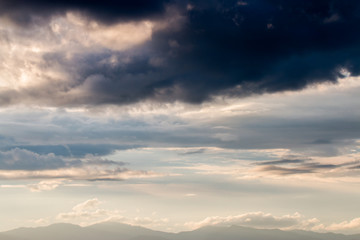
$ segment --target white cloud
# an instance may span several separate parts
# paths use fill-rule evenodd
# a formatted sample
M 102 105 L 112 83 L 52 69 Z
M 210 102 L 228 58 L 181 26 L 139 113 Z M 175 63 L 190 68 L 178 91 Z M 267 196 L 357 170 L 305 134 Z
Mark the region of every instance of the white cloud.
M 32 225 L 40 226 L 44 226 L 49 225 L 50 222 L 48 218 L 41 218 L 37 219 L 32 219 L 27 221 Z
M 83 36 L 83 38 L 78 41 L 84 40 L 85 44 L 89 47 L 96 45 L 105 47 L 114 50 L 125 50 L 142 43 L 151 38 L 152 32 L 156 22 L 146 21 L 134 22 L 120 23 L 108 26 L 92 20 L 90 22 L 85 18 L 75 13 L 69 12 L 66 17 L 69 26 L 65 27 L 55 23 L 55 29 L 57 32 L 66 31 L 67 34 L 61 34 L 64 36 L 69 36 L 69 40 L 77 38 L 77 36 Z
M 104 222 L 119 222 L 137 226 L 154 227 L 162 226 L 163 228 L 170 220 L 166 218 L 156 218 L 155 216 L 147 217 L 135 217 L 129 218 L 122 215 L 123 212 L 116 209 L 111 210 L 102 208 L 99 206 L 103 203 L 96 198 L 93 198 L 80 203 L 72 208 L 72 211 L 63 213 L 59 213 L 56 217 L 56 221 L 67 222 L 77 224 L 84 226 L 92 225 L 92 224 Z
M 224 217 L 216 216 L 209 217 L 197 222 L 187 222 L 183 225 L 191 229 L 195 229 L 207 226 L 217 225 L 218 226 L 228 226 L 235 225 L 263 229 L 271 229 L 294 230 L 303 230 L 319 232 L 333 232 L 349 234 L 350 233 L 359 233 L 360 225 L 360 218 L 356 218 L 338 223 L 326 224 L 322 223 L 316 218 L 308 218 L 298 213 L 290 215 L 275 216 L 269 213 L 259 212 L 252 212 L 248 213 Z
M 104 221 L 110 218 L 117 218 L 121 219 L 122 217 L 118 210 L 109 210 L 98 208 L 101 203 L 97 198 L 93 198 L 85 201 L 81 203 L 74 206 L 70 212 L 60 213 L 57 215 L 56 219 L 61 221 L 68 222 L 77 223 L 83 225 L 89 225 L 99 221 Z
M 200 221 L 191 221 L 183 223 L 175 222 L 166 217 L 158 217 L 156 211 L 149 216 L 133 216 L 131 217 L 125 216 L 127 212 L 116 209 L 108 209 L 100 207 L 105 203 L 96 198 L 92 198 L 80 203 L 76 205 L 68 212 L 59 213 L 52 221 L 49 217 L 36 220 L 31 220 L 31 222 L 37 225 L 49 224 L 55 222 L 64 222 L 76 224 L 83 226 L 87 226 L 98 223 L 105 222 L 119 222 L 131 225 L 147 227 L 151 229 L 157 229 L 161 231 L 165 229 L 172 231 L 176 229 L 188 229 L 192 230 L 207 226 L 215 226 L 228 227 L 233 225 L 238 226 L 242 226 L 261 229 L 280 229 L 285 231 L 294 230 L 302 230 L 320 232 L 335 232 L 348 234 L 351 233 L 358 233 L 360 226 L 360 218 L 356 218 L 338 223 L 326 224 L 322 223 L 318 218 L 308 218 L 297 212 L 293 214 L 280 215 L 276 215 L 259 211 L 260 212 L 250 212 L 238 215 L 222 216 L 214 216 L 208 217 Z M 136 215 L 141 214 L 137 208 Z
M 358 233 L 360 228 L 360 218 L 356 218 L 348 221 L 344 221 L 339 223 L 334 223 L 328 226 L 324 226 L 322 225 L 317 229 L 322 230 L 339 232 L 349 231 Z
M 129 170 L 124 168 L 106 169 L 94 167 L 84 167 L 80 168 L 64 168 L 53 170 L 38 170 L 34 171 L 20 170 L 6 171 L 8 170 L 0 170 L 0 179 L 8 179 L 6 180 L 15 179 L 55 179 L 78 180 L 88 180 L 92 181 L 101 180 L 121 180 L 141 178 L 150 178 L 167 176 L 168 174 L 159 173 L 151 171 L 139 171 Z
M 282 229 L 295 228 L 302 224 L 303 224 L 303 216 L 298 213 L 291 215 L 275 216 L 268 213 L 260 212 L 252 212 L 238 215 L 224 217 L 216 216 L 205 218 L 204 220 L 197 222 L 188 222 L 184 224 L 191 229 L 194 229 L 210 225 L 218 225 L 225 226 L 238 225 L 259 228 L 278 228 Z
M 40 182 L 36 184 L 31 184 L 27 186 L 32 192 L 37 192 L 48 191 L 56 189 L 58 187 L 63 184 L 63 180 L 45 180 Z
M 94 199 L 90 199 L 73 207 L 73 209 L 71 210 L 78 212 L 84 211 L 90 209 L 97 207 L 97 206 L 102 203 L 96 198 L 92 198 Z

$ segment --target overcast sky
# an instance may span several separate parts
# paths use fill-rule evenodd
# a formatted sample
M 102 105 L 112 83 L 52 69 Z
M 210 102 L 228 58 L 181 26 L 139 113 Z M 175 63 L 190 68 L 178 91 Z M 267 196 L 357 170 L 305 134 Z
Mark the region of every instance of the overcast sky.
M 66 222 L 83 225 L 106 221 L 115 221 L 167 231 L 189 230 L 208 225 L 239 225 L 262 228 L 299 229 L 326 232 L 360 233 L 359 203 L 360 199 L 360 52 L 360 2 L 356 0 L 292 0 L 258 0 L 236 1 L 201 0 L 187 1 L 176 0 L 90 1 L 0 0 L 0 231 L 25 226 L 42 226 L 57 222 Z

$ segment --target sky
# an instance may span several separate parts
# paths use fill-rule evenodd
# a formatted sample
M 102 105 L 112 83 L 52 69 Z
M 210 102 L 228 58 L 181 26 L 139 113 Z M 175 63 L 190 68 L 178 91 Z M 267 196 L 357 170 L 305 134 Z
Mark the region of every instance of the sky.
M 90 1 L 0 0 L 0 231 L 23 227 L 36 227 L 62 222 L 84 226 L 107 221 L 115 221 L 170 232 L 186 231 L 209 225 L 239 225 L 257 228 L 290 230 L 299 229 L 322 232 L 360 233 L 360 54 L 360 1 L 325 0 L 309 1 L 266 0 L 222 1 L 218 0 Z

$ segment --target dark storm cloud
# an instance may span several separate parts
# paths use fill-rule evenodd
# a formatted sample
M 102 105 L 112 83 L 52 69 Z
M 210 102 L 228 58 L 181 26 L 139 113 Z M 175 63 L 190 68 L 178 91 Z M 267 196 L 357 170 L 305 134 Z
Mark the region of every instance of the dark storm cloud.
M 75 56 L 71 61 L 66 56 L 66 52 L 43 55 L 48 67 L 58 64 L 68 73 L 72 73 L 73 83 L 66 86 L 48 85 L 19 91 L 11 90 L 2 92 L 2 104 L 11 104 L 24 100 L 29 102 L 41 99 L 52 99 L 47 104 L 58 105 L 86 105 L 107 103 L 124 104 L 149 99 L 161 101 L 181 101 L 199 103 L 219 94 L 244 96 L 255 93 L 274 92 L 289 90 L 299 90 L 310 84 L 328 81 L 334 82 L 348 74 L 355 76 L 360 75 L 360 33 L 358 29 L 360 22 L 360 2 L 355 0 L 342 1 L 338 0 L 301 1 L 269 0 L 252 0 L 241 4 L 237 1 L 167 1 L 74 1 L 28 1 L 17 0 L 13 1 L 0 1 L 0 12 L 18 23 L 29 22 L 28 18 L 42 18 L 56 14 L 61 14 L 68 10 L 77 10 L 91 18 L 106 24 L 121 21 L 131 21 L 159 16 L 158 21 L 169 22 L 177 13 L 182 22 L 178 26 L 156 29 L 150 40 L 130 53 L 106 51 L 102 53 L 86 53 Z M 125 64 L 106 64 L 104 61 L 115 54 L 120 59 L 127 55 L 131 54 L 131 61 Z M 75 96 L 70 95 L 71 89 L 82 90 Z M 169 10 L 177 12 L 172 15 Z
M 354 75 L 359 75 L 359 33 L 356 28 L 360 22 L 359 1 L 296 1 L 254 0 L 245 5 L 238 5 L 236 1 L 193 1 L 194 9 L 187 13 L 188 22 L 180 32 L 166 31 L 154 33 L 154 45 L 163 52 L 171 52 L 173 57 L 168 57 L 172 65 L 182 70 L 171 78 L 158 84 L 159 88 L 168 89 L 167 99 L 176 98 L 190 102 L 201 102 L 214 94 L 223 93 L 242 95 L 253 93 L 274 92 L 286 90 L 298 90 L 312 83 L 327 81 L 335 82 L 338 77 L 342 77 L 339 71 L 342 67 L 347 69 Z M 169 41 L 176 41 L 177 45 L 172 47 Z M 235 85 L 241 85 L 239 89 L 231 90 Z
M 65 0 L 56 0 L 52 1 L 42 0 L 0 0 L 0 14 L 7 16 L 16 23 L 20 25 L 27 25 L 30 23 L 43 23 L 43 21 L 54 15 L 60 15 L 65 13 L 68 11 L 76 11 L 85 14 L 102 22 L 110 24 L 120 21 L 137 20 L 146 19 L 159 16 L 164 12 L 167 0 L 154 0 L 150 1 L 144 0 L 123 1 L 119 0 L 104 0 L 100 1 L 96 0 L 73 0 L 69 1 Z
M 132 1 L 24 1 L 0 1 L 1 13 L 18 22 L 28 22 L 27 18 L 45 17 L 54 14 L 61 14 L 68 10 L 78 10 L 89 17 L 105 23 L 149 19 L 156 15 L 158 21 L 170 23 L 176 14 L 181 21 L 176 27 L 170 24 L 167 28 L 155 29 L 150 40 L 128 52 L 105 51 L 101 53 L 89 53 L 79 54 L 70 61 L 66 56 L 66 52 L 43 54 L 44 59 L 48 66 L 60 65 L 68 73 L 72 73 L 72 83 L 66 86 L 49 85 L 18 91 L 11 90 L 2 92 L 2 104 L 11 104 L 21 101 L 43 101 L 38 99 L 51 99 L 45 102 L 51 105 L 89 105 L 110 103 L 121 104 L 136 102 L 146 99 L 154 99 L 158 101 L 180 101 L 199 103 L 210 99 L 215 95 L 223 95 L 246 96 L 254 93 L 275 92 L 289 90 L 299 90 L 311 84 L 327 81 L 333 82 L 348 74 L 355 76 L 360 75 L 360 33 L 358 29 L 360 22 L 360 2 L 355 0 L 342 1 L 338 0 L 301 1 L 273 0 L 254 0 L 246 2 L 228 1 Z M 120 59 L 130 55 L 131 61 L 119 64 L 106 64 L 106 59 L 115 55 Z M 71 95 L 71 89 L 76 89 L 76 95 Z

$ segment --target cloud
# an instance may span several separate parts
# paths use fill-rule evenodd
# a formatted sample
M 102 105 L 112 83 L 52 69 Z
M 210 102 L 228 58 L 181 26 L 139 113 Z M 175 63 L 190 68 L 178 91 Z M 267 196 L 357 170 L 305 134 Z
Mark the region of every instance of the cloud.
M 24 149 L 15 148 L 11 150 L 3 152 L 0 152 L 0 170 L 34 170 L 55 169 L 65 167 L 66 163 L 60 158 L 51 153 L 44 155 L 40 155 Z
M 133 149 L 141 147 L 140 145 L 128 145 L 106 144 L 85 144 L 79 143 L 69 144 L 55 145 L 57 144 L 51 145 L 39 145 L 41 144 L 35 145 L 21 145 L 14 143 L 10 147 L 9 144 L 4 144 L 0 149 L 7 150 L 11 150 L 15 146 L 20 149 L 27 150 L 36 153 L 40 155 L 45 155 L 53 153 L 58 156 L 67 157 L 84 157 L 87 155 L 101 156 L 108 155 L 113 153 L 117 150 L 124 150 Z
M 28 189 L 32 192 L 37 192 L 50 191 L 55 189 L 59 187 L 60 186 L 64 185 L 64 180 L 56 179 L 54 180 L 44 180 L 34 184 L 20 184 L 4 185 L 0 185 L 0 188 L 13 189 Z M 67 184 L 67 186 L 71 186 L 74 184 Z
M 85 0 L 67 1 L 56 0 L 51 2 L 44 0 L 36 0 L 31 2 L 24 0 L 0 0 L 0 14 L 6 16 L 19 25 L 27 25 L 34 22 L 37 23 L 44 21 L 55 15 L 65 14 L 68 11 L 76 11 L 84 14 L 91 18 L 94 18 L 105 23 L 111 24 L 120 21 L 125 21 L 142 19 L 155 17 L 162 14 L 165 9 L 165 5 L 167 1 L 161 0 L 151 2 L 142 0 L 128 1 L 120 1 L 106 0 L 101 2 L 93 1 L 90 2 Z
M 223 217 L 217 216 L 205 218 L 204 220 L 197 222 L 189 222 L 185 223 L 186 226 L 194 229 L 210 225 L 227 226 L 235 225 L 251 227 L 265 229 L 271 229 L 275 228 L 282 229 L 294 229 L 298 228 L 312 225 L 312 223 L 317 222 L 315 219 L 304 219 L 304 217 L 298 213 L 291 215 L 275 216 L 271 214 L 262 212 L 250 212 L 245 214 Z
M 272 165 L 276 164 L 281 165 L 286 164 L 303 163 L 309 159 L 282 159 L 280 160 L 265 161 L 261 162 L 255 164 L 258 165 Z
M 360 165 L 355 165 L 357 166 L 349 167 L 351 169 L 360 169 Z
M 72 208 L 72 211 L 58 214 L 56 218 L 57 220 L 66 221 L 64 222 L 80 221 L 83 223 L 87 222 L 89 224 L 90 222 L 97 221 L 100 219 L 105 219 L 115 217 L 121 217 L 118 210 L 111 211 L 99 208 L 98 207 L 101 203 L 97 198 L 93 198 L 81 203 L 77 205 Z
M 181 153 L 178 154 L 180 155 L 190 155 L 197 154 L 201 154 L 205 152 L 205 149 L 198 149 L 194 150 L 188 151 Z
M 30 189 L 31 192 L 36 192 L 49 191 L 53 190 L 62 185 L 63 185 L 63 180 L 43 180 L 45 181 L 40 181 L 40 182 L 36 184 L 31 184 L 26 186 Z
M 129 106 L 115 107 L 115 106 L 90 109 L 54 109 L 32 108 L 28 109 L 11 107 L 2 110 L 0 124 L 3 143 L 0 151 L 4 153 L 16 148 L 30 151 L 44 157 L 52 153 L 63 161 L 67 160 L 65 164 L 79 167 L 91 159 L 85 155 L 90 154 L 101 158 L 102 168 L 111 163 L 101 156 L 116 153 L 115 150 L 125 150 L 123 154 L 135 154 L 142 151 L 141 146 L 147 146 L 161 152 L 161 147 L 185 147 L 178 151 L 179 154 L 214 147 L 221 149 L 217 156 L 228 156 L 227 151 L 238 149 L 250 149 L 261 152 L 265 149 L 282 148 L 289 152 L 275 157 L 266 155 L 256 159 L 256 163 L 260 163 L 259 159 L 269 159 L 269 161 L 261 161 L 257 174 L 276 175 L 273 168 L 260 168 L 266 165 L 291 169 L 277 169 L 277 171 L 292 176 L 300 170 L 308 172 L 324 173 L 336 170 L 344 170 L 346 166 L 334 168 L 341 160 L 329 160 L 317 161 L 315 156 L 344 156 L 359 148 L 355 139 L 359 138 L 358 124 L 354 124 L 359 117 L 356 104 L 359 100 L 359 80 L 349 78 L 337 85 L 323 85 L 294 94 L 275 94 L 245 99 L 234 99 L 198 106 L 193 106 L 180 103 L 174 104 L 158 104 L 146 103 Z M 192 158 L 207 159 L 206 165 L 216 165 L 211 158 L 206 157 L 212 152 L 207 150 L 201 154 L 186 155 Z M 219 133 L 228 133 L 238 136 L 238 139 L 225 142 L 213 137 Z M 290 162 L 285 165 L 284 160 L 305 159 L 312 157 L 318 166 Z M 221 169 L 217 172 L 230 172 L 239 175 L 238 166 L 231 169 Z M 312 143 L 316 139 L 332 139 L 326 144 Z M 301 156 L 290 158 L 286 155 L 291 153 Z M 234 159 L 241 158 L 243 153 L 239 153 Z M 353 156 L 349 161 L 353 161 L 359 157 Z M 119 164 L 120 169 L 125 167 Z
M 15 148 L 8 151 L 2 152 L 0 150 L 0 179 L 45 179 L 38 184 L 29 185 L 29 190 L 36 192 L 36 191 L 51 190 L 61 185 L 62 180 L 114 181 L 118 181 L 133 178 L 139 178 L 158 177 L 165 176 L 164 174 L 151 171 L 136 170 L 136 171 L 123 167 L 124 163 L 120 161 L 109 160 L 89 154 L 80 159 L 68 158 L 63 158 L 51 153 L 45 155 L 41 155 L 24 149 Z
M 282 215 L 275 215 L 259 211 L 257 212 L 252 212 L 236 215 L 232 215 L 224 217 L 220 216 L 216 216 L 208 217 L 200 221 L 185 222 L 183 226 L 187 229 L 191 230 L 207 226 L 221 226 L 225 227 L 234 225 L 254 228 L 265 229 L 298 230 L 322 232 L 333 231 L 331 232 L 345 233 L 356 232 L 360 225 L 360 218 L 356 218 L 338 223 L 323 224 L 318 218 L 308 218 L 298 213 Z M 137 226 L 141 226 L 153 228 L 166 227 L 170 229 L 173 227 L 168 224 L 173 222 L 166 218 L 158 218 L 154 212 L 151 217 L 142 216 L 130 217 L 126 217 L 124 212 L 117 209 L 107 209 L 100 207 L 105 203 L 96 198 L 92 198 L 78 204 L 73 207 L 71 211 L 60 213 L 55 217 L 54 221 L 68 222 L 81 225 L 86 226 L 102 222 L 119 222 Z
M 6 170 L 0 170 L 0 179 L 5 179 L 9 180 L 14 179 L 59 179 L 76 180 L 99 181 L 120 181 L 128 179 L 144 178 L 148 178 L 161 177 L 166 176 L 166 174 L 149 171 L 139 171 L 131 170 L 124 168 L 111 168 L 111 169 L 91 167 L 85 167 L 84 166 L 77 168 L 73 167 L 69 168 L 62 168 L 54 170 L 38 170 L 34 171 L 24 170 L 14 170 L 10 171 Z
M 355 218 L 353 219 L 348 221 L 344 221 L 339 223 L 334 223 L 326 227 L 323 228 L 328 231 L 333 231 L 337 232 L 340 231 L 344 231 L 348 230 L 357 231 L 360 227 L 360 218 Z M 319 227 L 320 229 L 322 228 L 320 227 Z
M 82 161 L 81 165 L 85 166 L 89 165 L 100 166 L 122 166 L 126 164 L 123 162 L 110 160 L 88 154 L 85 157 Z
M 190 5 L 181 1 L 141 1 L 116 3 L 109 1 L 98 3 L 79 0 L 47 2 L 42 0 L 32 1 L 0 1 L 1 14 L 19 24 L 40 21 L 28 30 L 17 30 L 5 23 L 1 35 L 2 51 L 7 63 L 0 72 L 13 85 L 15 81 L 23 87 L 6 87 L 1 90 L 0 105 L 7 105 L 23 103 L 33 105 L 68 106 L 90 106 L 106 104 L 122 105 L 149 100 L 164 102 L 182 101 L 196 104 L 211 100 L 220 95 L 241 97 L 258 94 L 298 90 L 322 82 L 336 82 L 341 78 L 360 75 L 358 51 L 360 35 L 357 30 L 359 23 L 356 10 L 360 5 L 358 1 L 327 0 L 318 2 L 259 0 L 249 2 L 237 1 L 192 1 Z M 71 17 L 79 13 L 85 24 Z M 61 31 L 62 26 L 66 26 L 67 31 Z M 33 78 L 40 81 L 28 81 Z
M 0 170 L 45 170 L 78 167 L 84 166 L 85 167 L 93 165 L 94 166 L 123 166 L 125 163 L 118 161 L 114 161 L 102 158 L 102 157 L 92 155 L 90 150 L 91 146 L 84 145 L 80 147 L 80 150 L 84 152 L 79 156 L 84 155 L 79 159 L 74 159 L 70 147 L 64 147 L 65 152 L 70 153 L 70 158 L 66 159 L 61 155 L 55 155 L 51 150 L 60 150 L 55 146 L 29 146 L 30 149 L 40 150 L 40 152 L 47 152 L 44 154 L 39 154 L 35 152 L 30 151 L 26 149 L 17 148 L 13 148 L 7 151 L 0 151 Z M 95 146 L 93 151 L 97 151 L 97 149 L 101 149 L 101 146 Z M 74 153 L 77 157 L 79 155 L 75 150 Z M 110 152 L 107 152 L 108 155 Z
M 139 226 L 155 227 L 158 226 L 166 226 L 169 220 L 166 218 L 157 218 L 156 216 L 148 217 L 138 217 L 140 216 L 130 218 L 123 216 L 123 212 L 116 209 L 112 210 L 100 208 L 102 202 L 96 198 L 92 198 L 94 199 L 89 199 L 73 207 L 71 212 L 59 213 L 56 217 L 56 221 L 69 222 L 86 226 L 102 222 L 119 222 Z
M 94 199 L 90 199 L 73 207 L 73 209 L 71 210 L 78 212 L 85 211 L 89 209 L 97 207 L 101 202 L 96 198 L 92 198 Z
M 0 188 L 14 189 L 19 188 L 26 188 L 26 185 L 0 185 Z
M 283 176 L 290 175 L 305 174 L 316 173 L 320 173 L 324 174 L 333 172 L 337 169 L 341 169 L 341 172 L 346 172 L 350 169 L 357 169 L 356 166 L 358 163 L 358 161 L 353 161 L 343 162 L 338 164 L 326 163 L 320 163 L 310 159 L 281 159 L 283 160 L 267 161 L 261 162 L 255 164 L 261 166 L 256 168 L 255 167 L 255 171 L 268 173 L 271 174 Z M 277 165 L 283 165 L 286 164 L 285 167 Z
M 268 229 L 297 230 L 315 231 L 320 232 L 325 232 L 350 233 L 356 233 L 360 226 L 360 218 L 355 218 L 351 220 L 345 221 L 338 223 L 325 224 L 320 222 L 317 218 L 307 218 L 301 214 L 297 213 L 290 215 L 276 216 L 269 213 L 259 212 L 250 212 L 245 214 L 222 217 L 218 216 L 208 217 L 201 221 L 197 222 L 189 222 L 185 223 L 185 226 L 191 229 L 194 229 L 206 226 L 216 225 L 219 226 L 229 226 L 234 225 L 250 227 L 264 229 Z
M 287 175 L 300 174 L 311 173 L 315 172 L 311 169 L 307 168 L 289 168 L 274 166 L 266 166 L 261 168 L 257 171 L 266 172 L 268 172 L 277 175 Z

